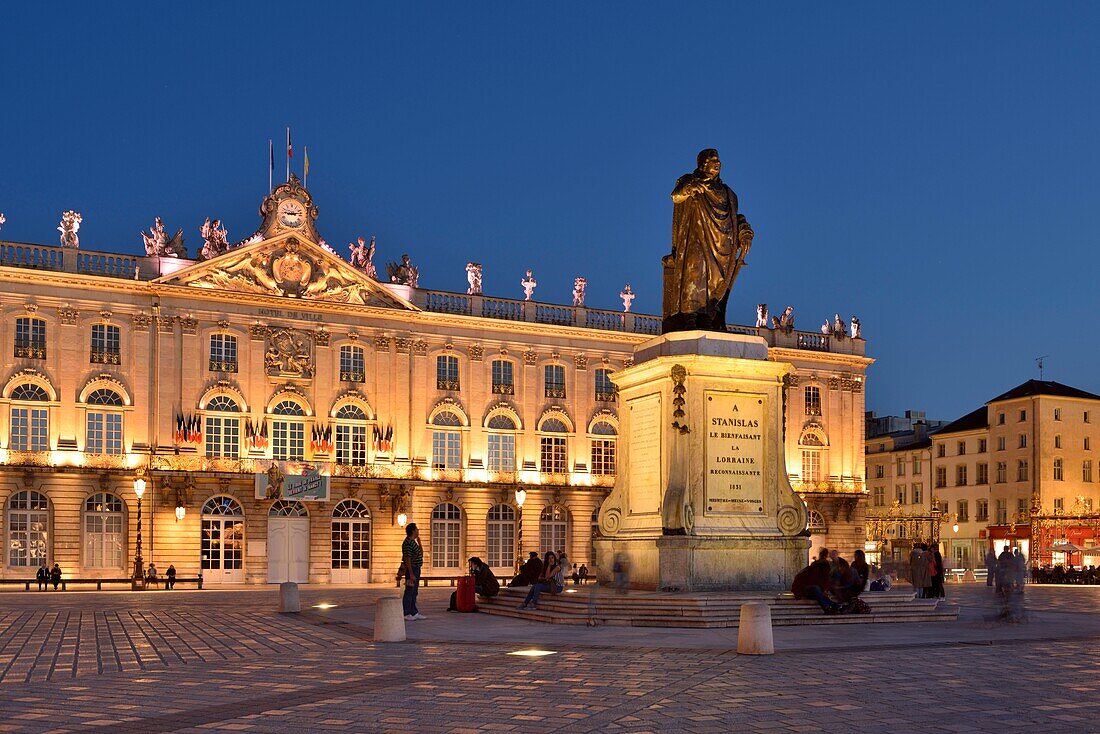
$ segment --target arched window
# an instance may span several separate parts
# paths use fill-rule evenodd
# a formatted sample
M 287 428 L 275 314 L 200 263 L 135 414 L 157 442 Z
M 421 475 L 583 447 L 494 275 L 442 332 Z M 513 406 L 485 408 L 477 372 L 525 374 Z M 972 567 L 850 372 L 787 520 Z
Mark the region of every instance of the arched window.
M 290 420 L 285 418 L 272 420 L 272 457 L 276 460 L 303 460 L 305 451 L 304 428 L 304 421 L 298 420 Z M 273 415 L 293 417 L 304 416 L 305 412 L 301 405 L 291 400 L 283 400 L 276 405 L 272 411 Z
M 10 434 L 9 449 L 17 451 L 45 451 L 49 449 L 49 431 L 48 408 L 44 405 L 39 406 L 33 404 L 49 402 L 49 395 L 44 388 L 37 384 L 28 382 L 16 386 L 12 391 L 10 397 L 12 404 L 10 415 Z M 25 406 L 16 403 L 32 403 Z
M 370 579 L 363 574 L 370 569 L 370 512 L 365 504 L 355 499 L 344 499 L 334 508 L 331 527 L 331 565 L 334 583 L 346 583 L 365 582 Z
M 540 439 L 540 462 L 541 472 L 547 474 L 563 474 L 567 472 L 567 438 L 563 435 L 542 435 Z M 566 434 L 568 430 L 564 422 L 556 418 L 546 418 L 541 424 L 540 431 L 544 433 L 559 434 Z
M 122 412 L 89 408 L 86 413 L 86 431 L 85 452 L 95 454 L 119 455 L 123 453 L 123 417 Z M 100 387 L 89 394 L 86 401 L 87 406 L 120 407 L 124 405 L 123 399 L 116 391 Z
M 9 565 L 15 567 L 36 568 L 46 563 L 49 549 L 49 502 L 46 496 L 36 491 L 27 490 L 13 494 L 8 503 L 8 533 Z
M 367 458 L 367 414 L 358 406 L 350 403 L 342 406 L 336 413 L 336 463 L 341 464 L 348 464 L 358 466 L 366 465 Z
M 434 508 L 431 517 L 431 563 L 433 568 L 460 568 L 462 537 L 462 514 L 460 508 L 452 503 L 441 503 Z
M 308 512 L 302 502 L 290 500 L 279 500 L 274 502 L 269 511 L 269 517 L 308 517 Z
M 498 413 L 490 418 L 487 425 L 489 430 L 488 439 L 487 469 L 491 472 L 513 472 L 516 468 L 516 453 L 515 449 L 517 425 L 511 417 L 502 413 Z
M 827 526 L 824 517 L 819 510 L 811 509 L 808 512 L 808 529 L 811 533 L 818 534 L 822 534 L 827 533 Z
M 555 505 L 545 507 L 540 516 L 540 525 L 539 530 L 540 546 L 543 551 L 553 551 L 556 555 L 563 551 L 568 551 L 567 543 L 568 533 L 568 513 L 563 507 Z
M 499 504 L 492 507 L 489 511 L 487 521 L 487 564 L 493 568 L 513 568 L 515 561 L 516 513 L 512 507 L 506 504 Z
M 822 456 L 827 445 L 827 441 L 824 435 L 819 429 L 811 427 L 804 430 L 798 442 L 801 448 L 802 466 L 801 476 L 802 481 L 816 483 L 822 481 L 823 477 L 822 464 Z
M 243 569 L 245 520 L 243 509 L 238 501 L 228 496 L 215 496 L 205 502 L 202 509 L 201 565 L 204 571 L 210 570 L 223 572 L 217 580 L 243 580 L 239 570 Z
M 126 549 L 124 503 L 118 496 L 108 493 L 96 493 L 86 500 L 84 510 L 84 566 L 90 568 L 125 568 L 124 554 Z
M 15 358 L 39 359 L 44 360 L 46 356 L 46 321 L 42 319 L 33 317 L 21 317 L 16 319 L 14 354 Z
M 240 454 L 241 430 L 241 420 L 239 416 L 240 408 L 235 399 L 219 393 L 206 402 L 205 435 L 206 457 L 211 458 L 238 458 Z
M 613 476 L 616 472 L 616 463 L 617 431 L 614 425 L 607 421 L 598 421 L 591 426 L 591 434 L 598 437 L 591 440 L 591 471 L 593 475 L 604 476 Z
M 456 430 L 445 430 L 444 427 L 450 428 L 463 426 L 463 421 L 453 412 L 445 410 L 437 413 L 433 419 L 432 425 L 440 427 L 432 431 L 432 468 L 437 469 L 461 469 L 461 432 Z

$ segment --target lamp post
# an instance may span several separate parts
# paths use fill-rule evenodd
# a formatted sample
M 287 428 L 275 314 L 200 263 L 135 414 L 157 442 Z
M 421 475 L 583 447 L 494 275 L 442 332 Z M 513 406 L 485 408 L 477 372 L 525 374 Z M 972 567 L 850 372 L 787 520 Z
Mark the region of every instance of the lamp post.
M 515 565 L 517 573 L 523 561 L 522 555 L 523 551 L 522 536 L 522 530 L 523 516 L 522 512 L 527 493 L 524 489 L 520 488 L 515 490 L 515 502 L 518 509 L 517 519 L 516 546 L 517 550 L 515 554 Z
M 136 549 L 134 572 L 132 580 L 132 590 L 143 590 L 145 587 L 144 578 L 144 567 L 142 553 L 142 506 L 141 501 L 146 488 L 146 481 L 143 476 L 138 476 L 134 481 L 134 491 L 137 498 L 137 526 Z

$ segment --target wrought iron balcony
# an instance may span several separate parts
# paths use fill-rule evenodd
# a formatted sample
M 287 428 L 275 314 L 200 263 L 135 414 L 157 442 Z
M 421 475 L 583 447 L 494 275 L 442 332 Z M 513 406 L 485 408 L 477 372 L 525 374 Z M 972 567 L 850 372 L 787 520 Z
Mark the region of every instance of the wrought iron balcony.
M 227 360 L 218 360 L 210 359 L 208 370 L 212 372 L 235 373 L 238 371 L 238 364 L 236 360 L 231 361 Z
M 365 382 L 365 372 L 359 371 L 341 370 L 340 375 L 340 380 L 344 382 L 352 382 L 361 383 Z
M 460 383 L 458 379 L 451 379 L 437 378 L 437 389 L 447 391 L 460 391 Z
M 492 388 L 492 394 L 509 395 L 514 395 L 514 386 L 510 383 L 493 383 Z
M 120 365 L 121 361 L 120 352 L 111 350 L 104 351 L 100 350 L 92 350 L 90 353 L 90 363 L 99 364 Z
M 562 399 L 566 398 L 566 389 L 563 387 L 553 387 L 547 386 L 545 389 L 545 397 L 552 398 Z
M 46 359 L 46 347 L 45 342 L 30 340 L 31 341 L 20 340 L 16 340 L 14 350 L 14 356 L 17 358 L 42 359 Z

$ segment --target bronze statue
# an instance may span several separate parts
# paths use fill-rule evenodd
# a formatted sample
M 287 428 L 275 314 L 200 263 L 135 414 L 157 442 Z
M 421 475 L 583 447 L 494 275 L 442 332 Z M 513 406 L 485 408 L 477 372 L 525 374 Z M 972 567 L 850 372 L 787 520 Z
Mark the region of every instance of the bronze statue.
M 751 247 L 754 234 L 744 216 L 739 213 L 737 196 L 719 177 L 721 163 L 716 149 L 705 149 L 698 154 L 696 170 L 679 178 L 672 193 L 674 206 L 672 252 L 663 258 L 663 314 L 662 333 L 697 329 L 719 331 L 726 331 L 725 314 L 729 293 Z

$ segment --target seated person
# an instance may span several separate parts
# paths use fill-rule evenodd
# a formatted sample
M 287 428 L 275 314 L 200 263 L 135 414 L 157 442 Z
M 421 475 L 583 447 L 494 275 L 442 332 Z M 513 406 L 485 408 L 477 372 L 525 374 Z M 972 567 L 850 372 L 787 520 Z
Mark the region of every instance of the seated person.
M 841 606 L 826 596 L 826 590 L 830 587 L 831 566 L 829 562 L 827 552 L 823 552 L 822 556 L 798 573 L 792 583 L 791 591 L 796 599 L 807 599 L 817 601 L 824 613 L 829 614 L 838 614 Z
M 837 567 L 831 575 L 829 596 L 842 604 L 846 604 L 858 598 L 863 589 L 863 581 L 846 560 L 838 557 Z
M 529 586 L 538 581 L 541 576 L 543 568 L 542 562 L 539 558 L 538 553 L 532 551 L 529 555 L 529 559 L 522 565 L 518 574 L 509 582 L 509 587 Z
M 583 583 L 586 581 L 589 575 L 589 570 L 586 564 L 582 563 L 578 572 L 580 578 L 580 582 Z
M 562 593 L 564 586 L 564 574 L 558 563 L 557 556 L 553 551 L 546 552 L 541 578 L 532 586 L 523 603 L 518 608 L 522 610 L 528 608 L 537 609 L 538 600 L 541 593 L 549 591 L 552 595 Z
M 487 598 L 491 598 L 495 596 L 499 593 L 500 587 L 499 583 L 489 566 L 483 562 L 480 558 L 475 556 L 469 559 L 470 574 L 475 578 L 475 590 L 477 595 Z

